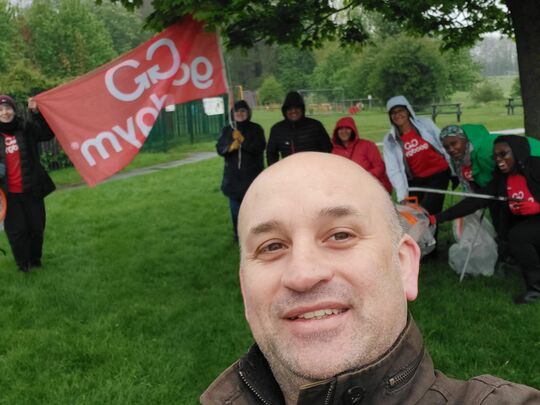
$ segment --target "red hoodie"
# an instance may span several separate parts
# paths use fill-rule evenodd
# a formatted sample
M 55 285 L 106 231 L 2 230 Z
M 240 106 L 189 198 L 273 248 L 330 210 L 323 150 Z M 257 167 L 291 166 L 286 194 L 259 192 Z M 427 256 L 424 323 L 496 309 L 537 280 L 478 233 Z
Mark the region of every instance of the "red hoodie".
M 336 124 L 333 134 L 332 142 L 333 146 L 332 153 L 338 155 L 345 157 L 357 163 L 379 180 L 379 181 L 390 194 L 392 191 L 392 186 L 386 174 L 385 164 L 377 147 L 374 142 L 359 138 L 359 134 L 354 120 L 350 117 L 342 117 Z M 352 136 L 353 140 L 345 147 L 337 134 L 338 128 L 349 127 L 353 131 Z

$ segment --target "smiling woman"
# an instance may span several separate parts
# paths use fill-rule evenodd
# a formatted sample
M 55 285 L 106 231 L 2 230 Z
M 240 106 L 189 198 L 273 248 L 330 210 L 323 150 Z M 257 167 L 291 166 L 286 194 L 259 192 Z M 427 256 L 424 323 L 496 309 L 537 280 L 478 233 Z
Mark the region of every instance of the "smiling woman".
M 7 195 L 7 207 L 4 225 L 9 242 L 19 270 L 27 273 L 31 267 L 40 267 L 41 263 L 43 239 L 45 224 L 45 212 L 44 197 L 54 190 L 54 184 L 41 165 L 37 153 L 37 142 L 50 140 L 54 135 L 38 112 L 37 103 L 31 98 L 28 102 L 28 108 L 32 112 L 31 119 L 26 122 L 16 116 L 16 105 L 13 99 L 4 94 L 0 98 L 0 187 Z

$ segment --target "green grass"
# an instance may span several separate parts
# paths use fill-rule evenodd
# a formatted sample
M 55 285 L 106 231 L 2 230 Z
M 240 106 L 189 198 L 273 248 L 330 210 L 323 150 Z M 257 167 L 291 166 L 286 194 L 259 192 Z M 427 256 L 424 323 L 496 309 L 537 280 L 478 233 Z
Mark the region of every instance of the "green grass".
M 199 395 L 214 378 L 248 348 L 252 338 L 244 320 L 237 275 L 238 251 L 233 241 L 226 198 L 219 191 L 223 162 L 217 158 L 210 160 L 95 187 L 57 191 L 47 198 L 48 218 L 43 269 L 27 275 L 16 272 L 11 254 L 0 259 L 0 404 L 195 404 Z M 488 373 L 540 388 L 540 305 L 517 307 L 511 304 L 510 297 L 522 287 L 518 276 L 467 279 L 461 284 L 445 262 L 422 265 L 419 298 L 410 308 L 421 328 L 436 365 L 451 376 L 463 378 Z M 0 246 L 7 247 L 5 233 L 0 233 Z M 441 233 L 448 236 L 448 226 Z

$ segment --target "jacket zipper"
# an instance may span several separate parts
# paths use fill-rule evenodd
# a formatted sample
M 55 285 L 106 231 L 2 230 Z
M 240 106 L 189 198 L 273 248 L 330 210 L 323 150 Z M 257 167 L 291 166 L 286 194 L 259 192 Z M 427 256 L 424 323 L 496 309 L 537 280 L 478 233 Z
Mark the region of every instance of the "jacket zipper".
M 416 371 L 422 360 L 424 355 L 424 350 L 422 350 L 420 354 L 414 363 L 409 366 L 388 379 L 386 384 L 388 389 L 392 390 L 401 384 L 409 380 Z
M 238 372 L 242 380 L 255 396 L 265 405 L 270 405 L 259 393 L 247 380 L 242 371 L 240 371 Z
M 327 393 L 326 396 L 325 400 L 324 405 L 329 405 L 330 403 L 331 395 L 335 387 L 336 383 L 335 379 L 331 384 Z

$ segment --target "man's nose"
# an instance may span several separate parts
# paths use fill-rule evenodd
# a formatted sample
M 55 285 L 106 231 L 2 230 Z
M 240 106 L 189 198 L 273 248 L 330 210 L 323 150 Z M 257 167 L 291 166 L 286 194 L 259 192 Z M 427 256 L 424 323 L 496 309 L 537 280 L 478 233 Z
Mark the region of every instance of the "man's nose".
M 321 247 L 317 246 L 316 242 L 311 243 L 305 243 L 293 245 L 293 250 L 282 276 L 282 283 L 285 287 L 295 291 L 302 292 L 308 291 L 321 282 L 325 282 L 331 280 L 334 275 L 333 264 L 324 259 L 324 254 Z

